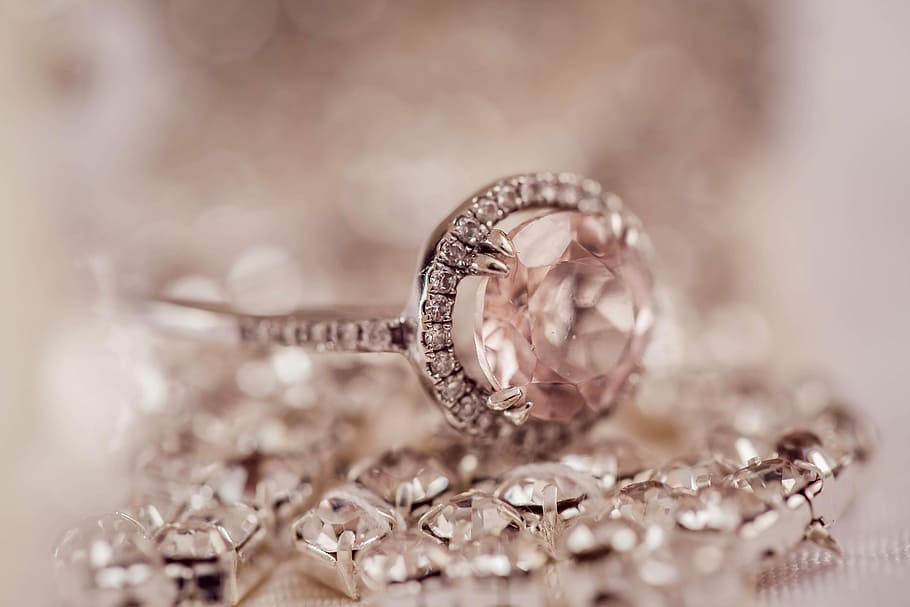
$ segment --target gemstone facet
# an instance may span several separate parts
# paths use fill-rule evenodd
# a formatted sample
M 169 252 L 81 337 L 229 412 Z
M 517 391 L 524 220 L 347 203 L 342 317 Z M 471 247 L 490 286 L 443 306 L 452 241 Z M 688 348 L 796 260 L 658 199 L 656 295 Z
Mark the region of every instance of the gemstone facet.
M 534 406 L 530 414 L 540 419 L 566 421 L 588 410 L 599 411 L 606 409 L 637 364 L 645 345 L 652 318 L 649 275 L 637 253 L 627 250 L 600 217 L 572 211 L 551 213 L 522 223 L 509 234 L 516 253 L 508 277 L 488 278 L 482 289 L 474 335 L 481 368 L 495 390 L 515 386 L 523 387 Z

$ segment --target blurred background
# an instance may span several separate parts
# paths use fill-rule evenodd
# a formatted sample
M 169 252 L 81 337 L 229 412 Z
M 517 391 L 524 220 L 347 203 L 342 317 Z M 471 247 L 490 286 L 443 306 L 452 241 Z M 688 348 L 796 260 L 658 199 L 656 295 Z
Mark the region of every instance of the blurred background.
M 862 597 L 894 605 L 909 573 L 910 515 L 900 504 L 910 496 L 907 389 L 910 294 L 907 142 L 910 138 L 910 85 L 908 74 L 910 5 L 899 0 L 772 2 L 433 2 L 374 0 L 183 0 L 153 1 L 3 0 L 0 10 L 0 379 L 0 513 L 0 604 L 54 604 L 48 573 L 53 544 L 63 528 L 88 514 L 109 510 L 124 493 L 133 419 L 165 404 L 163 380 L 135 345 L 111 328 L 104 301 L 120 288 L 156 288 L 204 276 L 240 303 L 284 306 L 369 299 L 396 303 L 405 292 L 422 238 L 459 200 L 498 176 L 533 169 L 567 169 L 597 177 L 642 216 L 663 261 L 662 280 L 691 296 L 686 314 L 708 351 L 680 354 L 730 363 L 822 368 L 884 431 L 875 473 L 841 537 L 849 556 L 832 573 L 799 577 L 763 595 L 765 602 L 813 604 Z

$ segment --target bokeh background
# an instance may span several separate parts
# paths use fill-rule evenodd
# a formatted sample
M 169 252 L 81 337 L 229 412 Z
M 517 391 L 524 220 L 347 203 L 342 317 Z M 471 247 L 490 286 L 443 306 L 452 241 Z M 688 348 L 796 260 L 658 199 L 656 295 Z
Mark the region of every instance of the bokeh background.
M 162 379 L 110 325 L 109 294 L 125 288 L 156 288 L 187 276 L 213 277 L 235 300 L 284 306 L 356 300 L 397 301 L 406 288 L 422 238 L 451 207 L 476 188 L 502 175 L 537 168 L 570 169 L 599 178 L 643 217 L 663 260 L 662 279 L 691 296 L 687 317 L 708 346 L 697 356 L 745 365 L 765 360 L 784 368 L 821 367 L 882 428 L 882 448 L 860 504 L 843 526 L 844 562 L 824 567 L 800 567 L 761 596 L 767 604 L 853 604 L 860 598 L 896 605 L 910 588 L 910 498 L 907 370 L 910 339 L 909 148 L 910 132 L 910 5 L 899 0 L 772 2 L 744 1 L 434 2 L 379 0 L 183 0 L 151 1 L 5 0 L 0 3 L 0 459 L 0 604 L 55 604 L 48 568 L 55 538 L 72 521 L 113 507 L 125 491 L 131 424 L 146 411 L 165 406 Z

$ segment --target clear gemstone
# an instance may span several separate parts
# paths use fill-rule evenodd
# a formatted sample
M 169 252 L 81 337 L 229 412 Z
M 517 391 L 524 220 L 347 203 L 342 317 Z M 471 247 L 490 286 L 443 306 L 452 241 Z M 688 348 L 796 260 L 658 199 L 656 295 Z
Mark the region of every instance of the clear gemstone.
M 733 487 L 750 491 L 766 502 L 776 504 L 785 501 L 790 497 L 798 493 L 805 493 L 811 497 L 821 489 L 821 475 L 815 467 L 803 466 L 779 458 L 775 458 L 752 464 L 738 471 L 731 477 L 730 482 Z
M 356 550 L 361 549 L 383 538 L 391 532 L 393 518 L 378 498 L 372 494 L 355 487 L 345 486 L 327 492 L 316 506 L 301 517 L 294 525 L 294 533 L 299 543 L 333 554 L 339 551 L 339 541 L 343 533 L 350 531 L 353 535 L 351 549 Z
M 628 553 L 642 544 L 645 531 L 641 526 L 631 520 L 585 515 L 570 522 L 571 526 L 562 537 L 557 552 L 575 558 L 589 558 Z
M 449 351 L 436 352 L 435 356 L 429 361 L 431 372 L 441 377 L 449 376 L 454 370 L 456 366 L 456 362 L 453 354 Z
M 611 516 L 618 518 L 624 518 L 644 526 L 672 527 L 674 523 L 673 515 L 675 511 L 676 502 L 681 495 L 686 495 L 658 481 L 644 481 L 628 485 L 619 491 L 612 499 L 612 507 Z
M 506 534 L 519 532 L 523 527 L 521 516 L 516 510 L 504 501 L 490 494 L 475 490 L 463 493 L 439 503 L 422 517 L 419 524 L 420 528 L 437 538 L 456 546 L 488 536 L 499 537 Z
M 366 586 L 374 590 L 380 590 L 391 584 L 422 580 L 440 573 L 450 558 L 447 548 L 438 540 L 424 533 L 411 531 L 393 534 L 382 541 L 374 544 L 358 555 L 358 568 Z
M 451 474 L 436 457 L 410 449 L 400 449 L 386 453 L 355 476 L 357 481 L 390 503 L 394 503 L 403 491 L 407 491 L 410 504 L 427 503 L 449 488 Z
M 429 286 L 431 291 L 439 293 L 454 293 L 457 282 L 457 277 L 452 270 L 444 266 L 436 266 L 431 271 L 429 275 Z
M 465 244 L 458 240 L 450 237 L 441 242 L 439 248 L 440 253 L 444 260 L 452 264 L 458 265 L 462 265 L 467 261 L 468 252 Z
M 794 431 L 783 435 L 777 440 L 776 451 L 780 456 L 791 461 L 802 462 L 814 466 L 825 476 L 831 476 L 838 464 L 822 445 L 820 438 L 813 433 L 806 431 Z
M 673 488 L 681 489 L 693 492 L 716 483 L 724 476 L 720 469 L 719 465 L 714 462 L 695 462 L 684 459 L 679 459 L 669 462 L 655 471 L 651 479 L 659 481 Z
M 502 208 L 508 211 L 514 211 L 520 204 L 519 195 L 513 187 L 503 187 L 497 194 L 497 199 Z
M 647 466 L 642 456 L 634 446 L 625 442 L 613 440 L 601 440 L 589 445 L 582 453 L 570 453 L 562 457 L 561 462 L 572 469 L 589 475 L 595 478 L 600 485 L 602 490 L 609 490 L 616 486 L 620 486 L 636 480 L 647 480 L 639 477 L 649 474 Z
M 533 219 L 518 226 L 509 234 L 518 255 L 509 277 L 486 280 L 474 335 L 482 370 L 495 389 L 524 386 L 529 400 L 535 403 L 530 415 L 543 419 L 566 421 L 588 410 L 601 411 L 610 405 L 641 357 L 651 320 L 649 277 L 637 255 L 622 248 L 598 217 L 575 212 L 557 212 Z
M 477 245 L 481 239 L 482 235 L 481 227 L 478 221 L 471 217 L 460 217 L 457 221 L 453 231 L 457 238 L 467 245 L 472 247 Z
M 455 401 L 464 393 L 466 386 L 464 379 L 459 373 L 445 378 L 439 388 L 441 396 L 447 401 Z
M 191 523 L 202 522 L 214 525 L 219 531 L 231 549 L 240 549 L 248 545 L 254 536 L 263 529 L 262 522 L 254 509 L 244 504 L 236 503 L 211 506 L 187 514 L 182 522 Z
M 475 204 L 475 209 L 474 213 L 478 220 L 484 223 L 491 224 L 497 220 L 499 215 L 499 206 L 495 200 L 488 198 L 480 198 Z
M 57 580 L 62 594 L 75 603 L 100 607 L 119 607 L 123 605 L 141 605 L 145 607 L 168 607 L 175 602 L 177 588 L 165 575 L 164 562 L 138 524 L 122 514 L 112 514 L 66 532 L 55 551 L 55 563 Z
M 361 333 L 361 345 L 366 349 L 380 351 L 387 349 L 391 344 L 392 340 L 391 331 L 387 323 L 383 321 L 369 321 L 363 325 Z
M 445 321 L 450 319 L 454 304 L 454 300 L 445 296 L 436 294 L 430 294 L 427 298 L 424 304 L 424 312 L 428 321 L 435 322 Z
M 487 536 L 467 543 L 454 552 L 445 570 L 446 575 L 451 578 L 505 577 L 517 573 L 529 572 L 539 569 L 548 562 L 548 555 L 542 544 L 530 536 L 523 534 L 518 534 L 505 539 L 491 536 Z
M 586 483 L 582 476 L 566 466 L 554 463 L 541 463 L 522 466 L 508 474 L 495 493 L 514 507 L 541 510 L 548 499 L 553 499 L 558 509 L 576 507 L 595 493 L 592 483 Z
M 697 494 L 679 497 L 675 515 L 678 526 L 689 531 L 706 531 L 735 532 L 743 522 L 751 521 L 768 511 L 769 506 L 752 492 L 734 488 L 721 486 L 702 489 Z
M 451 335 L 448 326 L 441 324 L 435 324 L 427 327 L 424 333 L 423 339 L 426 346 L 431 349 L 439 349 L 451 345 Z

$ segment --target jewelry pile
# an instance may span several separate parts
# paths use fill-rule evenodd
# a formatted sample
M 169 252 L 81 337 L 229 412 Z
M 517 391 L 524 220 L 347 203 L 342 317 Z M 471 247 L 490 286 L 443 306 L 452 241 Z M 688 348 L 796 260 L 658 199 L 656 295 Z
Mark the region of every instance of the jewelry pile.
M 494 234 L 497 254 L 477 253 L 481 270 L 463 269 L 501 283 L 485 283 L 493 322 L 480 324 L 481 352 L 494 362 L 485 371 L 495 390 L 476 406 L 500 414 L 494 432 L 465 431 L 453 407 L 468 391 L 463 387 L 449 399 L 446 378 L 462 376 L 424 371 L 444 353 L 456 356 L 448 333 L 436 348 L 434 323 L 328 323 L 321 348 L 305 348 L 311 328 L 298 340 L 299 320 L 238 323 L 240 340 L 257 342 L 258 348 L 241 352 L 197 344 L 162 348 L 180 407 L 148 424 L 157 430 L 137 456 L 130 497 L 118 510 L 66 532 L 56 551 L 57 575 L 63 599 L 79 607 L 174 607 L 238 605 L 282 563 L 296 560 L 301 574 L 337 591 L 337 601 L 389 606 L 570 607 L 594 605 L 721 606 L 749 603 L 763 567 L 805 541 L 839 555 L 829 529 L 846 507 L 874 447 L 874 432 L 816 379 L 781 380 L 769 369 L 694 370 L 663 367 L 643 373 L 631 363 L 652 323 L 637 302 L 651 297 L 615 298 L 624 275 L 622 263 L 602 264 L 606 252 L 562 244 L 551 261 L 532 263 L 521 238 L 532 223 L 521 224 L 508 236 L 492 227 L 505 213 L 493 204 L 505 182 L 468 201 L 469 215 L 453 215 L 452 224 L 479 252 Z M 569 289 L 576 311 L 545 307 L 540 318 L 567 318 L 615 341 L 623 336 L 635 349 L 611 347 L 606 353 L 620 352 L 621 371 L 605 376 L 602 362 L 590 369 L 580 366 L 575 336 L 548 353 L 534 332 L 497 337 L 519 313 L 514 291 L 549 290 L 545 302 L 558 301 Z M 592 216 L 617 223 L 601 242 L 623 252 L 635 223 L 586 180 L 554 178 L 553 200 L 541 193 L 550 176 L 535 180 L 533 191 L 508 200 L 539 200 L 556 220 L 589 194 L 602 202 L 558 225 L 551 222 L 534 240 L 552 246 L 555 233 L 593 243 Z M 452 300 L 441 313 L 435 281 L 443 256 L 432 258 L 419 302 L 422 315 L 449 317 Z M 592 297 L 560 264 L 577 264 L 602 291 L 601 317 L 592 317 L 579 302 Z M 414 351 L 425 386 L 399 361 L 363 360 L 341 352 Z M 592 402 L 587 374 L 617 379 L 607 400 Z M 507 357 L 528 342 L 534 368 L 523 377 L 522 359 Z M 620 306 L 628 304 L 649 323 L 623 323 Z M 422 388 L 444 408 L 449 424 L 441 425 Z M 465 233 L 467 220 L 483 209 L 490 220 Z M 380 327 L 383 348 L 360 343 L 375 334 L 364 327 Z M 351 343 L 329 354 L 332 335 Z M 559 193 L 580 188 L 567 204 Z M 443 232 L 438 243 L 456 243 Z M 635 278 L 647 272 L 636 264 Z

